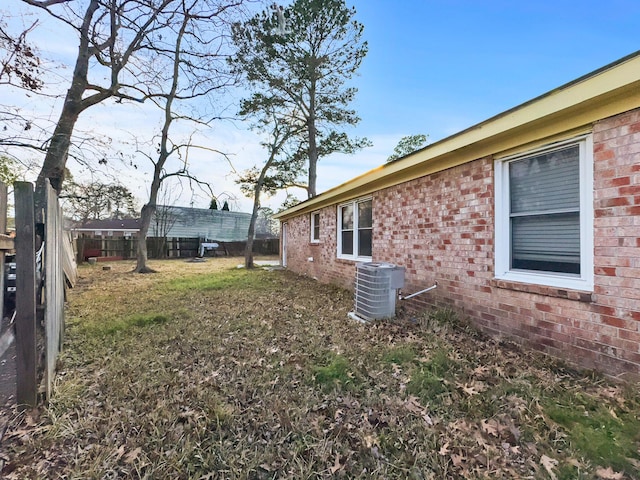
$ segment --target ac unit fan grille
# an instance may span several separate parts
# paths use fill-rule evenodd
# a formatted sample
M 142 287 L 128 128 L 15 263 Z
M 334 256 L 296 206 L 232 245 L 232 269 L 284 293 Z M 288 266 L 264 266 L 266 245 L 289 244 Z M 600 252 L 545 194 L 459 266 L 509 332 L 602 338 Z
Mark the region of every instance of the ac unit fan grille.
M 356 269 L 355 300 L 355 314 L 359 317 L 366 320 L 374 320 L 395 317 L 396 289 L 402 287 L 404 282 L 404 268 L 393 265 L 370 262 L 359 264 Z

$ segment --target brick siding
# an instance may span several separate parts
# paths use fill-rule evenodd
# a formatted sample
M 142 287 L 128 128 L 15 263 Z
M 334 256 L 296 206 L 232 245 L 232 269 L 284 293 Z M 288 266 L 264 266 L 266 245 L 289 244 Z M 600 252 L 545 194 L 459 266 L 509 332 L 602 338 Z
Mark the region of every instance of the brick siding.
M 355 262 L 338 259 L 336 243 L 337 228 L 336 224 L 337 206 L 331 206 L 319 210 L 320 216 L 320 242 L 311 242 L 310 226 L 311 222 L 311 215 L 307 214 L 296 217 L 287 221 L 287 264 L 290 269 L 300 274 L 314 278 L 324 283 L 333 284 L 348 288 L 354 288 Z
M 505 336 L 579 367 L 599 370 L 610 375 L 634 379 L 640 378 L 640 109 L 596 122 L 593 127 L 594 153 L 594 259 L 595 288 L 592 293 L 502 281 L 494 279 L 494 160 L 488 157 L 376 192 L 373 196 L 373 260 L 394 263 L 406 267 L 405 292 L 411 293 L 437 283 L 437 289 L 401 305 L 410 313 L 448 305 L 470 319 L 488 334 Z M 355 262 L 336 259 L 336 205 L 321 210 L 321 243 L 310 243 L 310 216 L 305 214 L 288 221 L 288 266 L 293 270 L 325 282 L 353 288 Z

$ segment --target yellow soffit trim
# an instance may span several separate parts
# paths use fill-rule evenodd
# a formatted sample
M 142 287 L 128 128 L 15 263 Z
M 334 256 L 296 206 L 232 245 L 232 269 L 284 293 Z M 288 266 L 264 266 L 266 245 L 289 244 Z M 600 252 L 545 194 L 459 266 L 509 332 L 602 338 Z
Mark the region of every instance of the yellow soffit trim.
M 640 107 L 640 51 L 611 65 L 556 89 L 521 105 L 426 147 L 396 161 L 382 165 L 274 216 L 283 221 L 292 217 L 393 186 L 488 156 L 504 156 L 519 153 L 538 146 L 590 132 L 594 122 Z

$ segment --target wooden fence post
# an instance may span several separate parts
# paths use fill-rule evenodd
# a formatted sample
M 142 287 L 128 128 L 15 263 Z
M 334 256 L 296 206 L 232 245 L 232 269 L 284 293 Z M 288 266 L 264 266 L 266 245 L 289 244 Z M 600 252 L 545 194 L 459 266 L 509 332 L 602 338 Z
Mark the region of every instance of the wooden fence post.
M 45 386 L 46 398 L 50 400 L 55 372 L 56 361 L 62 345 L 62 335 L 64 328 L 64 279 L 61 250 L 63 239 L 62 232 L 63 228 L 62 221 L 62 214 L 56 193 L 47 181 L 45 185 L 45 256 L 44 260 L 45 270 L 45 287 L 44 291 L 45 301 L 45 339 L 46 343 L 45 372 Z
M 7 186 L 2 182 L 0 182 L 0 235 L 4 235 L 6 233 L 7 221 L 8 195 Z M 0 299 L 2 299 L 2 304 L 0 307 L 0 321 L 4 316 L 4 295 L 6 294 L 5 289 L 5 252 L 1 247 L 0 249 Z
M 15 245 L 17 270 L 16 287 L 16 355 L 17 387 L 17 401 L 19 405 L 35 406 L 37 402 L 37 374 L 36 329 L 36 286 L 34 193 L 32 184 L 27 182 L 16 182 L 14 190 L 16 223 L 16 238 Z

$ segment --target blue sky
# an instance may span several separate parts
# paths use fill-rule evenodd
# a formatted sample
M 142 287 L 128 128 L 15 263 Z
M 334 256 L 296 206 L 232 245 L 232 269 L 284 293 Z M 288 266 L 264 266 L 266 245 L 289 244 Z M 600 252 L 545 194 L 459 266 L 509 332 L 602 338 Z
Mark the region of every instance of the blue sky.
M 390 7 L 390 2 L 379 0 L 361 0 L 348 3 L 356 7 L 358 19 L 365 25 L 365 36 L 369 42 L 369 53 L 355 82 L 359 89 L 357 106 L 362 118 L 361 130 L 370 135 L 424 133 L 437 140 L 524 102 L 640 49 L 640 2 L 630 0 L 592 1 L 547 0 L 530 2 L 465 0 L 431 1 L 402 1 Z
M 477 0 L 417 1 L 347 0 L 347 4 L 356 8 L 356 19 L 365 25 L 364 38 L 369 42 L 369 51 L 358 74 L 350 83 L 360 90 L 353 105 L 363 121 L 349 133 L 372 140 L 374 146 L 351 156 L 337 155 L 320 161 L 318 174 L 318 190 L 323 191 L 384 163 L 402 136 L 420 133 L 427 134 L 432 142 L 442 139 L 619 59 L 640 49 L 640 0 L 593 1 L 543 0 L 528 2 Z M 230 152 L 237 169 L 249 168 L 262 155 L 257 138 L 239 126 L 217 125 L 207 135 L 213 147 Z M 81 127 L 96 128 L 113 138 L 133 132 L 150 123 L 148 109 L 133 105 L 127 113 L 114 113 L 114 108 L 97 108 L 83 115 Z M 240 195 L 226 162 L 193 155 L 194 172 L 213 184 L 217 192 L 228 192 L 235 196 L 237 209 L 248 210 L 251 202 Z M 61 60 L 73 58 L 77 39 L 68 40 L 46 24 L 31 37 L 39 43 L 44 55 Z M 144 199 L 149 176 L 143 167 L 136 171 L 122 171 L 121 178 L 140 199 Z M 207 207 L 209 201 L 205 196 L 180 197 L 179 204 Z M 14 12 L 21 3 L 17 0 L 3 0 L 0 8 Z M 10 96 L 0 86 L 0 104 L 19 101 L 17 96 Z M 64 91 L 70 69 L 59 68 L 60 88 Z M 35 99 L 25 99 L 24 108 L 43 108 Z M 44 114 L 54 120 L 59 112 L 54 104 Z M 282 200 L 282 195 L 265 203 L 275 208 Z M 142 137 L 146 134 L 141 129 L 136 135 Z M 297 196 L 302 199 L 305 193 L 298 191 Z

